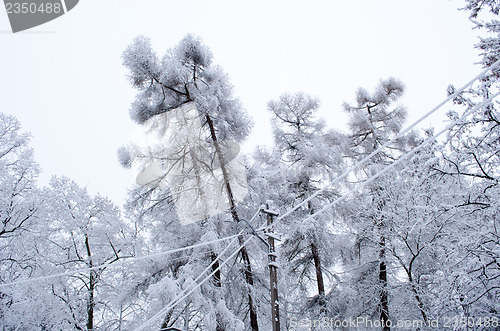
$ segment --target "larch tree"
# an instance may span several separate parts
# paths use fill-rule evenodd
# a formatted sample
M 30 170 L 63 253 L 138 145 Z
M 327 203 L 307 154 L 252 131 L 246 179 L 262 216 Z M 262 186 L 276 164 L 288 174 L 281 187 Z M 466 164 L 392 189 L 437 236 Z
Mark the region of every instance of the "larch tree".
M 167 52 L 160 60 L 153 51 L 148 38 L 138 37 L 123 53 L 124 64 L 130 71 L 131 82 L 138 91 L 136 99 L 133 103 L 130 113 L 133 120 L 140 124 L 148 125 L 149 121 L 160 115 L 168 117 L 170 113 L 187 104 L 195 104 L 198 113 L 197 117 L 201 124 L 201 129 L 207 138 L 199 140 L 212 151 L 212 160 L 206 169 L 213 171 L 212 165 L 218 164 L 222 173 L 222 191 L 210 192 L 210 194 L 220 194 L 227 201 L 232 219 L 237 223 L 241 220 L 236 207 L 234 179 L 228 168 L 223 151 L 223 143 L 231 141 L 238 143 L 242 142 L 251 129 L 251 122 L 238 100 L 232 94 L 232 87 L 227 76 L 220 67 L 212 64 L 212 53 L 199 39 L 188 34 L 177 46 Z M 257 307 L 251 293 L 254 281 L 250 258 L 245 245 L 240 251 L 246 285 L 248 311 L 251 329 L 258 330 Z M 193 176 L 198 184 L 198 200 L 203 200 L 210 190 L 204 186 L 198 175 L 199 169 L 207 165 L 202 159 L 192 153 L 192 149 L 187 149 L 180 144 L 180 154 L 176 154 L 175 164 L 185 164 L 186 157 L 191 159 Z M 121 152 L 122 163 L 127 164 L 141 162 L 150 163 L 163 158 L 161 153 L 143 153 L 133 146 L 129 146 L 126 150 Z M 201 225 L 193 225 L 194 227 L 207 226 L 215 231 L 216 237 L 224 233 L 226 226 L 222 225 L 220 217 L 205 217 Z M 212 254 L 212 261 L 217 267 L 218 259 L 216 254 Z M 217 329 L 221 331 L 223 327 L 219 319 Z M 167 129 L 168 123 L 160 123 L 159 125 Z M 169 176 L 168 169 L 163 171 L 164 176 Z M 149 194 L 156 194 L 154 186 Z M 170 196 L 172 204 L 172 190 L 166 196 Z M 218 288 L 220 283 L 215 280 L 215 284 Z M 220 306 L 216 301 L 215 306 Z
M 350 127 L 351 149 L 350 155 L 354 163 L 359 161 L 385 143 L 398 133 L 406 116 L 405 108 L 393 105 L 401 96 L 405 90 L 402 83 L 392 78 L 380 81 L 373 95 L 361 87 L 356 93 L 356 103 L 352 106 L 344 102 L 344 110 L 350 114 L 349 129 Z M 390 329 L 386 322 L 390 319 L 389 311 L 387 256 L 387 237 L 388 225 L 383 212 L 387 203 L 384 192 L 384 188 L 380 179 L 369 186 L 369 195 L 364 195 L 367 203 L 374 207 L 358 211 L 357 221 L 360 228 L 356 230 L 358 234 L 357 243 L 359 254 L 364 244 L 377 259 L 376 274 L 373 262 L 368 263 L 363 267 L 367 269 L 365 274 L 360 273 L 361 277 L 369 283 L 377 284 L 376 289 L 378 300 L 379 319 L 385 330 Z M 398 153 L 404 149 L 406 143 L 405 139 L 400 139 L 394 144 L 390 146 L 375 156 L 360 169 L 356 173 L 357 179 L 361 181 L 369 177 L 397 158 Z M 369 274 L 378 281 L 370 280 L 366 278 Z M 373 261 L 373 255 L 367 261 Z
M 263 152 L 255 153 L 255 161 L 266 181 L 272 183 L 272 188 L 260 193 L 263 198 L 272 200 L 278 209 L 287 210 L 316 192 L 341 170 L 343 164 L 340 152 L 343 136 L 333 130 L 327 130 L 323 122 L 316 117 L 319 106 L 318 100 L 303 93 L 283 94 L 278 100 L 268 102 L 268 108 L 273 116 L 274 151 L 270 154 Z M 331 214 L 309 218 L 322 204 L 332 200 L 337 195 L 334 189 L 326 189 L 320 195 L 308 202 L 306 206 L 280 222 L 276 227 L 285 237 L 279 247 L 281 261 L 284 269 L 280 271 L 284 278 L 289 278 L 289 286 L 283 286 L 287 300 L 314 319 L 327 314 L 326 296 L 328 291 L 329 266 L 333 263 L 336 254 L 332 254 L 334 241 L 329 225 L 332 220 Z M 315 289 L 315 294 L 308 301 L 304 300 L 304 293 L 309 293 L 312 285 Z

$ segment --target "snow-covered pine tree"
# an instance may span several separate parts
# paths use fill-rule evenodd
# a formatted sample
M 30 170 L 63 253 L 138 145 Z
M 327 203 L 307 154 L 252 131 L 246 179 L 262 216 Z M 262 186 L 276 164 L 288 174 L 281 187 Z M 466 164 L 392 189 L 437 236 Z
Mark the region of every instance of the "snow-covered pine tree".
M 359 260 L 360 267 L 359 278 L 356 286 L 362 291 L 369 291 L 372 293 L 358 293 L 365 297 L 368 304 L 378 308 L 379 318 L 384 330 L 390 329 L 384 322 L 389 320 L 388 278 L 386 253 L 388 236 L 387 232 L 389 228 L 383 212 L 387 203 L 384 187 L 379 179 L 370 186 L 364 196 L 372 207 L 358 212 L 357 217 L 353 220 L 360 223 L 353 225 L 358 238 L 356 239 L 359 255 L 368 254 Z M 373 95 L 361 87 L 356 93 L 356 102 L 354 106 L 344 103 L 344 110 L 351 115 L 349 122 L 351 145 L 351 157 L 353 162 L 357 162 L 388 141 L 399 132 L 406 115 L 406 109 L 400 106 L 393 107 L 393 103 L 397 101 L 404 92 L 404 87 L 402 83 L 392 78 L 381 80 Z M 374 174 L 384 166 L 395 160 L 399 152 L 405 148 L 406 139 L 400 139 L 397 143 L 375 156 L 358 171 L 356 175 L 360 181 Z M 374 312 L 367 306 L 365 312 L 370 316 Z M 366 251 L 362 252 L 362 245 L 366 245 Z
M 273 201 L 276 208 L 286 211 L 314 193 L 327 183 L 329 179 L 337 174 L 342 167 L 340 148 L 342 136 L 334 131 L 326 129 L 324 123 L 316 117 L 319 103 L 316 99 L 302 93 L 282 95 L 277 101 L 269 101 L 268 108 L 273 115 L 274 148 L 271 153 L 259 149 L 254 156 L 254 166 L 257 170 L 257 178 L 252 178 L 252 192 L 258 192 L 263 204 L 268 199 Z M 294 314 L 316 318 L 327 315 L 326 295 L 328 291 L 328 282 L 325 275 L 330 276 L 328 268 L 333 262 L 336 256 L 332 247 L 334 243 L 331 228 L 332 215 L 323 215 L 304 221 L 307 217 L 336 196 L 334 188 L 325 191 L 292 215 L 280 221 L 277 225 L 277 231 L 285 237 L 279 247 L 282 268 L 279 270 L 282 292 L 280 301 L 282 305 L 283 314 L 292 313 L 286 306 L 295 307 Z M 262 181 L 269 183 L 263 187 Z M 311 293 L 311 287 L 316 290 Z
M 250 132 L 251 122 L 238 100 L 232 94 L 232 89 L 227 76 L 220 67 L 212 64 L 212 53 L 198 38 L 188 34 L 175 48 L 168 50 L 161 60 L 156 56 L 147 38 L 139 37 L 123 53 L 124 65 L 130 69 L 132 85 L 138 90 L 136 101 L 131 105 L 131 118 L 139 124 L 145 124 L 157 115 L 164 114 L 188 103 L 195 103 L 203 128 L 209 138 L 207 142 L 215 151 L 214 155 L 221 166 L 224 184 L 222 192 L 211 192 L 223 196 L 227 195 L 232 219 L 238 222 L 239 216 L 233 196 L 233 189 L 221 150 L 221 141 L 241 142 Z M 257 309 L 251 292 L 255 282 L 247 249 L 243 247 L 240 251 L 243 265 L 243 272 L 246 285 L 240 288 L 245 288 L 250 326 L 252 330 L 258 330 Z M 193 234 L 209 231 L 217 237 L 228 234 L 229 228 L 224 222 L 224 216 L 217 216 L 192 226 L 200 229 Z M 225 322 L 217 316 L 228 315 L 224 301 L 216 295 L 207 304 L 214 313 L 218 330 L 225 329 Z M 125 153 L 120 153 L 123 163 L 128 164 L 139 161 L 144 154 L 130 145 Z M 143 189 L 151 196 L 161 197 L 161 203 L 172 204 L 171 195 L 158 193 L 154 186 L 152 189 Z M 149 152 L 146 162 L 151 162 L 162 156 Z M 214 280 L 215 287 L 220 287 L 220 279 L 216 273 Z M 209 254 L 211 263 L 217 260 L 215 251 Z M 247 312 L 241 313 L 241 308 L 237 313 L 243 319 L 247 317 Z M 203 240 L 203 237 L 192 235 L 192 240 Z M 148 205 L 159 207 L 153 203 Z M 226 292 L 231 288 L 225 287 Z

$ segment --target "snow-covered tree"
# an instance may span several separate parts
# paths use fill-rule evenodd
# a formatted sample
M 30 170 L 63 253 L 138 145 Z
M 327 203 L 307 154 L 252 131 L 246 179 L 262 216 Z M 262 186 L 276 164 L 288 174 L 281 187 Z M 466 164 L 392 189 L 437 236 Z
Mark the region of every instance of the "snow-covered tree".
M 35 200 L 36 178 L 39 172 L 39 168 L 33 158 L 33 150 L 28 146 L 29 140 L 29 135 L 25 133 L 20 133 L 21 126 L 17 119 L 13 116 L 7 115 L 0 113 L 0 188 L 1 192 L 0 199 L 0 213 L 1 221 L 0 238 L 10 238 L 14 237 L 18 234 L 29 229 L 30 224 L 33 219 L 37 209 L 37 204 Z
M 18 120 L 13 116 L 0 113 L 0 251 L 0 282 L 5 283 L 25 279 L 37 273 L 39 265 L 37 257 L 36 235 L 38 227 L 41 199 L 36 186 L 36 179 L 40 169 L 33 158 L 33 151 L 29 146 L 29 134 L 21 132 L 21 126 Z M 35 321 L 26 318 L 25 313 L 30 312 L 30 299 L 23 296 L 27 291 L 14 291 L 11 287 L 0 290 L 0 323 L 7 328 L 16 326 L 25 315 L 27 325 L 43 325 L 44 321 L 41 317 L 44 313 L 31 315 L 36 315 Z
M 342 169 L 342 161 L 340 151 L 343 138 L 339 133 L 326 129 L 324 122 L 317 118 L 319 103 L 316 99 L 302 93 L 282 95 L 278 100 L 269 102 L 268 107 L 273 116 L 274 148 L 269 152 L 260 148 L 254 153 L 252 170 L 249 178 L 251 190 L 250 195 L 255 196 L 256 204 L 264 204 L 268 200 L 272 200 L 274 208 L 285 211 L 316 192 Z M 282 316 L 295 314 L 316 318 L 327 315 L 325 297 L 328 290 L 329 268 L 335 259 L 331 229 L 332 215 L 323 215 L 310 219 L 306 219 L 324 204 L 336 196 L 335 191 L 331 189 L 324 192 L 290 216 L 277 223 L 277 231 L 283 237 L 283 241 L 279 246 L 280 258 L 279 279 Z
M 445 309 L 438 309 L 436 293 L 440 291 L 435 287 L 439 282 L 442 271 L 446 269 L 448 254 L 453 248 L 452 244 L 457 231 L 462 225 L 461 219 L 453 206 L 463 192 L 458 181 L 443 175 L 434 168 L 444 164 L 436 150 L 441 148 L 435 144 L 425 148 L 410 159 L 389 176 L 382 179 L 384 189 L 385 203 L 382 213 L 388 227 L 387 233 L 387 254 L 393 269 L 392 278 L 392 283 L 389 287 L 391 300 L 390 304 L 393 320 L 409 318 L 427 323 L 432 319 L 447 317 Z
M 52 272 L 94 267 L 115 262 L 122 258 L 131 256 L 128 226 L 123 222 L 118 209 L 110 200 L 99 195 L 92 197 L 82 188 L 68 178 L 61 178 L 53 177 L 49 187 L 45 189 L 43 193 L 46 199 L 46 206 L 43 217 L 47 220 L 45 235 L 43 239 L 46 243 L 44 252 L 40 252 L 41 256 L 53 266 Z M 79 330 L 93 330 L 106 327 L 106 318 L 113 314 L 113 310 L 110 306 L 112 299 L 111 292 L 120 292 L 109 286 L 106 276 L 113 278 L 116 274 L 106 275 L 107 268 L 79 273 L 70 277 L 61 278 L 52 284 L 52 294 L 63 303 L 66 318 L 68 324 Z
M 241 142 L 249 134 L 251 122 L 239 102 L 232 94 L 232 89 L 227 76 L 220 67 L 212 64 L 212 53 L 198 38 L 188 34 L 177 46 L 169 50 L 160 60 L 152 49 L 149 40 L 143 37 L 137 38 L 125 51 L 123 55 L 124 64 L 130 71 L 131 82 L 139 91 L 130 111 L 132 120 L 151 128 L 151 123 L 161 130 L 168 130 L 168 117 L 180 107 L 193 103 L 198 111 L 197 118 L 201 124 L 201 133 L 192 132 L 188 133 L 202 138 L 196 143 L 211 155 L 212 161 L 206 163 L 202 156 L 203 152 L 193 154 L 185 143 L 179 142 L 179 149 L 186 152 L 172 154 L 165 148 L 160 147 L 154 150 L 143 150 L 132 145 L 121 152 L 121 159 L 123 164 L 146 164 L 171 158 L 177 166 L 181 163 L 181 184 L 188 174 L 193 177 L 198 186 L 192 194 L 193 201 L 206 200 L 203 196 L 220 194 L 227 202 L 233 221 L 239 222 L 239 214 L 236 207 L 234 182 L 223 152 L 223 142 Z M 222 215 L 207 218 L 199 224 L 190 225 L 189 239 L 192 243 L 203 240 L 202 232 L 209 237 L 211 232 L 217 237 L 230 233 L 236 229 L 225 224 L 226 216 Z M 246 246 L 239 251 L 242 261 L 245 286 L 237 287 L 245 291 L 251 329 L 258 331 L 257 308 L 251 293 L 254 281 L 250 258 Z M 143 207 L 154 208 L 160 210 L 171 207 L 176 198 L 174 191 L 158 192 L 158 187 L 152 182 L 149 186 L 135 191 L 145 193 L 136 201 L 141 201 Z M 214 171 L 214 164 L 218 164 L 222 175 L 221 188 L 216 190 L 211 190 L 203 185 L 199 175 L 200 169 L 210 173 Z M 221 316 L 227 316 L 227 309 L 223 299 L 214 294 L 207 303 L 209 308 L 217 316 L 216 328 L 222 330 L 225 323 Z M 215 250 L 209 257 L 196 260 L 199 265 L 214 261 L 216 267 L 218 259 Z M 184 230 L 178 228 L 168 232 L 175 236 Z M 248 314 L 238 309 L 239 318 L 246 319 Z M 163 122 L 154 121 L 164 115 L 167 120 Z M 174 274 L 169 276 L 176 281 L 180 281 L 179 276 Z M 170 176 L 169 169 L 163 169 L 163 175 Z M 214 278 L 214 285 L 220 288 L 221 283 Z M 167 223 L 178 221 L 174 218 L 170 220 L 162 220 Z M 174 134 L 172 140 L 180 141 Z M 241 293 L 232 295 L 242 298 Z M 224 291 L 232 291 L 227 286 Z M 191 264 L 187 258 L 184 263 Z M 190 267 L 192 271 L 199 268 Z
M 285 162 L 283 168 L 288 168 L 285 185 L 289 195 L 293 195 L 293 200 L 279 202 L 289 206 L 313 194 L 333 171 L 338 171 L 342 162 L 339 156 L 333 148 L 336 141 L 329 138 L 335 134 L 329 131 L 330 136 L 327 136 L 323 122 L 313 117 L 319 106 L 318 100 L 300 93 L 293 95 L 282 95 L 278 101 L 271 101 L 268 106 L 273 115 L 274 137 L 277 149 L 281 159 L 277 162 Z M 325 293 L 325 286 L 323 276 L 324 270 L 327 265 L 326 257 L 330 256 L 328 244 L 331 240 L 328 236 L 327 220 L 323 217 L 319 217 L 305 224 L 301 218 L 314 213 L 316 204 L 333 196 L 332 192 L 326 192 L 322 198 L 308 203 L 305 213 L 299 216 L 295 214 L 296 219 L 289 225 L 290 229 L 282 246 L 282 250 L 290 265 L 289 270 L 298 276 L 298 283 L 303 286 L 302 291 L 308 286 L 303 282 L 307 279 L 315 278 L 319 301 L 323 300 Z
M 389 198 L 380 179 L 372 184 L 365 193 L 361 195 L 362 202 L 358 202 L 358 206 L 364 206 L 352 216 L 353 228 L 356 234 L 356 244 L 358 248 L 359 260 L 358 278 L 354 279 L 355 285 L 365 298 L 364 314 L 374 315 L 373 307 L 378 311 L 382 325 L 389 320 L 389 305 L 387 259 L 386 255 L 389 225 L 384 213 Z M 350 156 L 355 163 L 360 160 L 388 141 L 399 132 L 406 115 L 406 108 L 393 104 L 400 98 L 404 91 L 404 84 L 392 78 L 380 81 L 373 95 L 361 87 L 356 93 L 356 102 L 354 106 L 344 103 L 344 110 L 350 114 L 349 126 L 351 143 L 350 150 Z M 400 140 L 374 157 L 357 172 L 356 176 L 361 181 L 369 177 L 397 158 L 398 154 L 412 138 L 411 134 L 409 137 Z M 386 325 L 383 330 L 389 329 Z
M 449 289 L 459 297 L 455 308 L 471 316 L 484 316 L 489 312 L 498 316 L 500 309 L 498 305 L 500 268 L 497 262 L 500 253 L 498 228 L 499 224 L 498 211 L 500 165 L 500 112 L 496 101 L 492 101 L 477 110 L 456 125 L 449 134 L 443 157 L 447 164 L 436 169 L 444 174 L 459 179 L 466 192 L 457 203 L 468 222 L 463 228 L 464 237 L 458 240 L 461 250 L 455 251 L 455 259 L 466 271 L 462 273 L 455 269 L 455 274 L 448 276 L 453 280 Z M 484 67 L 490 66 L 500 59 L 500 23 L 498 16 L 499 4 L 495 1 L 486 1 L 468 0 L 465 9 L 470 11 L 470 18 L 475 24 L 477 28 L 485 32 L 480 38 L 476 48 L 481 51 L 482 63 Z M 458 114 L 488 100 L 500 88 L 499 81 L 500 70 L 496 67 L 485 77 L 454 100 L 453 110 L 448 113 L 451 119 L 458 119 Z M 450 85 L 448 92 L 452 93 L 456 90 Z
M 55 330 L 83 330 L 105 328 L 106 319 L 113 315 L 113 293 L 118 293 L 117 289 L 104 285 L 118 275 L 107 278 L 105 268 L 66 277 L 54 278 L 28 283 L 23 283 L 31 278 L 42 277 L 77 268 L 97 266 L 102 263 L 108 263 L 128 254 L 126 236 L 127 228 L 120 217 L 118 209 L 106 198 L 99 196 L 92 198 L 84 190 L 68 179 L 53 178 L 50 188 L 38 189 L 36 181 L 38 166 L 33 159 L 33 151 L 28 147 L 29 135 L 20 132 L 20 123 L 12 116 L 0 114 L 0 191 L 0 217 L 3 223 L 0 237 L 1 283 L 22 282 L 2 288 L 0 302 L 1 312 L 0 323 L 4 329 Z

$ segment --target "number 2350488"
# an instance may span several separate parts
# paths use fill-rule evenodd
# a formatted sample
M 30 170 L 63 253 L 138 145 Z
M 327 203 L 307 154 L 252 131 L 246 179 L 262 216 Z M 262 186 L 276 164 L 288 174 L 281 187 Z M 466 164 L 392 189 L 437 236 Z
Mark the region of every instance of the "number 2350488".
M 444 317 L 443 322 L 443 327 L 446 328 L 469 327 L 473 327 L 496 328 L 500 325 L 498 317 L 479 317 L 477 318 L 460 316 L 460 317 L 457 316 L 452 318 L 448 317 Z
M 17 14 L 40 13 L 44 13 L 51 14 L 53 13 L 57 14 L 61 13 L 62 9 L 61 3 L 53 3 L 51 2 L 35 4 L 37 3 L 28 3 L 12 2 L 14 3 L 7 2 L 5 5 L 7 14 Z

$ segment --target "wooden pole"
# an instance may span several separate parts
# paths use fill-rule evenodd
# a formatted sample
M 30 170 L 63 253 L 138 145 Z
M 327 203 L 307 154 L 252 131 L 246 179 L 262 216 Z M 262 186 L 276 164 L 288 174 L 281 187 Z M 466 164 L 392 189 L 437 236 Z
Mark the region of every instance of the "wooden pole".
M 275 249 L 274 236 L 270 235 L 268 236 L 269 252 L 269 261 L 270 283 L 271 308 L 272 326 L 272 331 L 279 331 L 280 329 L 279 307 L 278 294 L 277 273 L 277 269 L 276 256 Z M 269 226 L 268 233 L 273 233 L 272 227 L 273 221 L 273 216 L 277 216 L 278 214 L 269 210 L 269 207 L 266 203 L 266 210 L 263 211 L 267 214 L 267 225 Z

